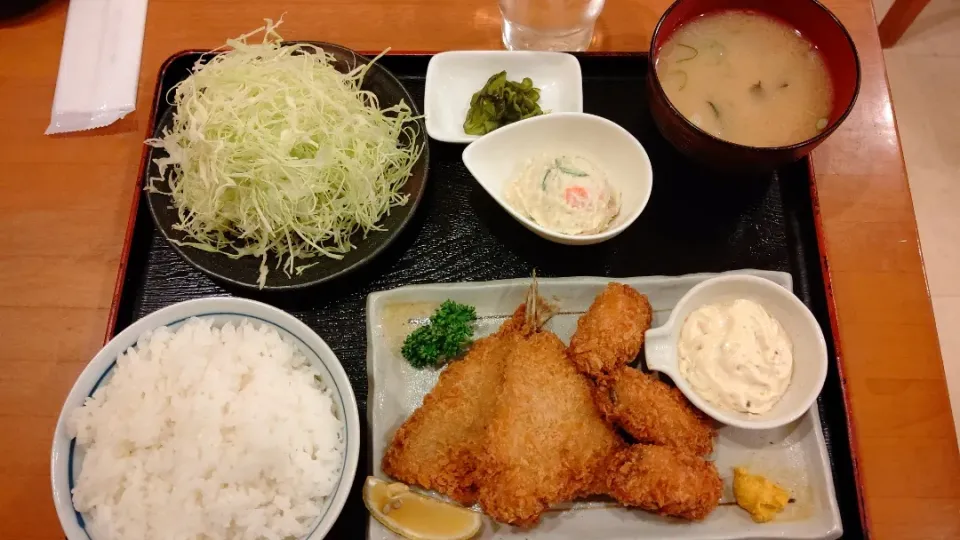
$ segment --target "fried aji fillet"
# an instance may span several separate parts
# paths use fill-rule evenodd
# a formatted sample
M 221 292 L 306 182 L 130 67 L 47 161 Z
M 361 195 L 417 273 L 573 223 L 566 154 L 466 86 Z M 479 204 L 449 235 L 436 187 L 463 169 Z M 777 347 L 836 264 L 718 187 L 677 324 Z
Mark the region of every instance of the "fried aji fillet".
M 629 447 L 617 453 L 611 460 L 607 482 L 609 494 L 622 504 L 636 507 L 662 515 L 701 521 L 718 506 L 722 493 L 722 482 L 714 464 L 685 451 L 667 447 L 638 444 Z
M 442 372 L 436 385 L 425 397 L 423 403 L 396 432 L 382 459 L 381 467 L 386 474 L 402 482 L 437 491 L 465 505 L 472 505 L 476 499 L 476 470 L 477 458 L 502 380 L 505 357 L 525 332 L 524 306 L 520 306 L 511 319 L 505 322 L 496 334 L 476 341 L 463 359 L 451 362 Z
M 595 400 L 604 417 L 611 423 L 620 427 L 640 442 L 679 448 L 700 456 L 711 454 L 716 433 L 711 421 L 692 405 L 679 390 L 659 380 L 655 377 L 628 366 L 623 366 L 595 388 Z
M 480 473 L 478 501 L 485 512 L 498 521 L 521 526 L 533 526 L 551 505 L 603 491 L 606 486 L 597 480 L 605 478 L 609 459 L 623 444 L 618 435 L 601 417 L 592 397 L 591 383 L 577 371 L 566 355 L 564 345 L 554 333 L 537 332 L 517 342 L 505 361 L 503 382 L 489 422 Z
M 571 339 L 568 352 L 573 362 L 581 372 L 596 379 L 602 379 L 618 368 L 634 360 L 637 356 L 643 343 L 645 331 L 650 328 L 652 317 L 652 309 L 648 299 L 629 286 L 619 283 L 610 283 L 596 298 L 586 313 L 579 319 L 576 330 Z

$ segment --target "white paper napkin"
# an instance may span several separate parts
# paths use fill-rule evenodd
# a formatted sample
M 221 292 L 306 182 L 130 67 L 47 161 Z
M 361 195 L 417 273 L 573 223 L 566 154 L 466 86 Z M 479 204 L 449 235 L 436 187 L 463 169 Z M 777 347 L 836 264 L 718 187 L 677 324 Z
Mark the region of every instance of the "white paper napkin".
M 50 124 L 45 134 L 86 130 L 109 125 L 133 111 L 135 106 L 147 7 L 147 0 L 70 0 L 68 15 Z

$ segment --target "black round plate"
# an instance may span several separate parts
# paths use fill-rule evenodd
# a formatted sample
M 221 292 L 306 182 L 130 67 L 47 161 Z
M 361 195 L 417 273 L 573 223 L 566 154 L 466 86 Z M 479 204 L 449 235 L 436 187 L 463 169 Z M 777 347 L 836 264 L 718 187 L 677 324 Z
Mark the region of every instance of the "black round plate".
M 318 263 L 299 274 L 293 273 L 288 277 L 278 265 L 276 256 L 268 256 L 269 272 L 263 290 L 279 291 L 304 288 L 329 281 L 362 267 L 374 258 L 396 239 L 409 222 L 419 204 L 425 189 L 429 159 L 425 123 L 420 119 L 415 144 L 422 145 L 423 150 L 401 191 L 410 197 L 406 205 L 392 208 L 379 222 L 386 230 L 381 232 L 370 232 L 365 239 L 360 232 L 351 237 L 355 248 L 338 260 L 322 257 L 302 261 L 297 264 Z M 210 276 L 236 286 L 257 290 L 261 259 L 250 256 L 237 259 L 170 242 L 171 246 L 189 263 Z M 388 108 L 404 101 L 410 106 L 415 116 L 421 115 L 410 94 L 393 74 L 378 64 L 374 64 L 366 73 L 362 86 L 376 95 L 382 108 Z M 148 191 L 147 202 L 155 224 L 167 240 L 185 240 L 185 234 L 173 228 L 180 220 L 169 196 Z M 341 46 L 319 42 L 302 42 L 318 46 L 335 57 L 334 65 L 338 71 L 347 72 L 356 66 L 370 63 L 369 59 Z M 149 153 L 148 179 L 159 177 L 159 172 L 154 160 L 167 155 L 165 150 L 154 148 Z M 175 108 L 171 107 L 160 120 L 154 132 L 158 138 L 163 129 L 171 127 Z M 166 179 L 156 182 L 160 190 L 166 190 Z

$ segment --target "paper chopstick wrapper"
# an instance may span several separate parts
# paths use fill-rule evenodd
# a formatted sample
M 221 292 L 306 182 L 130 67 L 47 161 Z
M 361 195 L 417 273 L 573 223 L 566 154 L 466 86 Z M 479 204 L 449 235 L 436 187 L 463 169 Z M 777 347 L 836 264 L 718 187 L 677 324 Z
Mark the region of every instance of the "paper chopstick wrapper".
M 109 125 L 135 110 L 137 89 L 147 7 L 147 0 L 70 0 L 68 15 L 50 124 L 45 133 L 50 134 L 86 130 Z

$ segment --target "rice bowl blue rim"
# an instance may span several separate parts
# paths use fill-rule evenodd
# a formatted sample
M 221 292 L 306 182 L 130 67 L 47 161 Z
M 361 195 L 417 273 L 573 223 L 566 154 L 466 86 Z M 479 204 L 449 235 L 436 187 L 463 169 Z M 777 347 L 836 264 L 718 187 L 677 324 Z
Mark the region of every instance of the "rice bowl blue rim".
M 279 323 L 261 316 L 235 311 L 216 311 L 186 315 L 168 322 L 160 322 L 136 334 L 131 333 L 133 341 L 118 347 L 119 351 L 97 378 L 90 390 L 86 393 L 84 400 L 92 396 L 117 364 L 117 357 L 136 344 L 143 333 L 163 327 L 177 326 L 192 318 L 215 317 L 235 317 L 255 320 L 279 329 L 297 340 L 305 351 L 309 351 L 324 367 L 330 375 L 339 406 L 344 444 L 339 477 L 331 493 L 324 498 L 325 509 L 315 520 L 310 530 L 300 540 L 311 540 L 332 509 L 348 469 L 352 469 L 350 481 L 356 476 L 357 460 L 352 460 L 350 451 L 353 441 L 349 435 L 351 422 L 356 420 L 359 435 L 359 421 L 356 400 L 351 385 L 346 390 L 353 400 L 355 415 L 348 416 L 343 390 L 337 382 L 334 370 L 315 349 L 296 333 Z M 249 299 L 230 297 L 209 297 L 180 302 L 160 309 L 134 322 L 128 329 L 140 321 L 163 311 L 181 307 L 186 304 L 216 301 L 252 305 L 288 317 L 303 327 L 328 349 L 345 379 L 349 380 L 334 352 L 319 335 L 296 317 L 276 307 Z M 67 484 L 69 502 L 78 526 L 88 540 L 93 540 L 87 531 L 84 516 L 73 506 L 72 493 L 74 486 L 74 460 L 76 448 L 76 437 L 69 440 L 66 462 Z M 57 502 L 56 471 L 52 469 L 51 474 L 56 504 Z M 95 355 L 91 363 L 123 333 L 121 332 Z M 54 436 L 52 466 L 56 464 L 57 437 Z M 347 492 L 336 511 L 337 517 L 345 505 Z M 66 402 L 58 421 L 58 428 L 68 409 Z M 330 532 L 331 522 L 324 533 Z M 82 372 L 75 386 L 83 376 Z

